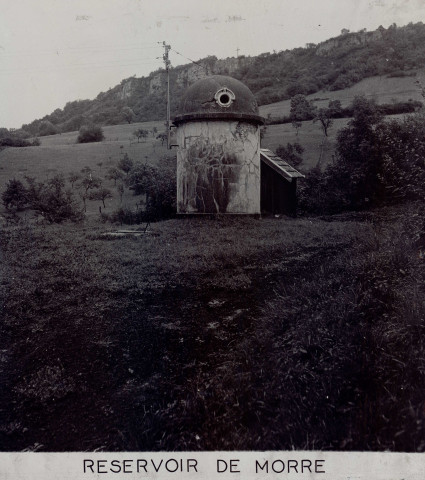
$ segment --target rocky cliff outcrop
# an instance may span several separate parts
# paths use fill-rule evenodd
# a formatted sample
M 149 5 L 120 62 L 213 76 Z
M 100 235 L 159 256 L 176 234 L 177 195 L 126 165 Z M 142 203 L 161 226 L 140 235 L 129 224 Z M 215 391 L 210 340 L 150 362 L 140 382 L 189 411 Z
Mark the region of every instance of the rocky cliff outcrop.
M 171 76 L 174 83 L 179 87 L 185 89 L 197 80 L 204 78 L 210 75 L 219 74 L 232 76 L 241 68 L 251 65 L 254 61 L 254 58 L 248 57 L 231 57 L 219 60 L 215 57 L 208 57 L 199 62 L 177 67 L 171 71 Z M 164 72 L 156 72 L 150 76 L 149 89 L 149 94 L 165 91 L 166 85 L 166 78 Z
M 372 32 L 365 32 L 365 31 L 354 33 L 347 33 L 335 38 L 326 41 L 319 44 L 316 49 L 316 55 L 323 56 L 327 56 L 333 53 L 331 52 L 337 48 L 346 47 L 348 48 L 357 46 L 366 45 L 372 41 L 383 38 L 383 33 L 381 29 L 377 30 Z
M 130 78 L 130 79 L 123 81 L 121 90 L 119 91 L 117 95 L 120 100 L 124 100 L 132 96 L 134 90 L 135 84 L 138 81 L 134 78 Z

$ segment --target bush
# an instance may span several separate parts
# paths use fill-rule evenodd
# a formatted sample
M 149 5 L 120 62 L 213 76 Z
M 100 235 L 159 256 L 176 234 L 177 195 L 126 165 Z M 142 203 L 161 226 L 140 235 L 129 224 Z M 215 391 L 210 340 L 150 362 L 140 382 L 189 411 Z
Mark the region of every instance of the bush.
M 84 143 L 99 142 L 104 140 L 104 136 L 103 129 L 99 126 L 93 124 L 91 125 L 84 125 L 80 128 L 79 133 L 77 140 L 77 143 Z
M 39 131 L 39 135 L 41 136 L 54 135 L 58 133 L 58 129 L 49 121 L 44 121 L 40 123 Z
M 146 206 L 144 212 L 144 221 L 148 220 L 155 221 L 171 217 L 175 214 L 176 208 L 176 172 L 174 160 L 167 164 L 167 159 L 163 159 L 161 168 L 137 163 L 130 171 L 126 179 L 126 183 L 129 189 L 133 190 L 135 195 L 146 195 Z
M 26 177 L 28 185 L 27 192 L 27 196 L 29 207 L 33 209 L 41 215 L 50 223 L 60 223 L 66 220 L 77 221 L 82 220 L 84 216 L 79 204 L 70 190 L 65 188 L 65 181 L 63 175 L 57 175 L 46 182 L 37 182 L 34 178 Z
M 425 114 L 421 113 L 408 117 L 401 121 L 382 121 L 381 113 L 378 107 L 364 98 L 357 98 L 353 105 L 354 117 L 345 128 L 339 131 L 337 137 L 337 155 L 333 163 L 322 172 L 318 169 L 312 170 L 304 181 L 300 183 L 299 194 L 299 205 L 302 210 L 322 214 L 339 212 L 345 210 L 355 210 L 410 201 L 422 200 L 425 196 L 425 168 L 423 159 L 425 158 Z
M 382 154 L 382 166 L 379 176 L 385 192 L 385 203 L 399 203 L 408 200 L 422 200 L 425 196 L 425 168 L 424 164 L 425 152 L 425 117 L 424 112 L 407 118 L 400 122 L 392 121 L 384 123 L 377 128 Z
M 6 188 L 2 195 L 2 200 L 5 207 L 8 211 L 19 210 L 17 211 L 23 210 L 28 203 L 28 191 L 20 180 L 12 179 L 7 182 Z
M 305 149 L 297 142 L 292 144 L 288 142 L 286 146 L 281 145 L 276 149 L 276 153 L 279 157 L 288 162 L 293 166 L 298 166 L 303 160 L 302 155 Z
M 107 220 L 113 223 L 128 224 L 132 225 L 133 224 L 139 224 L 147 221 L 148 217 L 144 211 L 139 210 L 135 211 L 128 208 L 120 208 L 115 211 L 109 215 L 102 214 L 102 218 L 104 221 Z
M 125 153 L 123 157 L 123 158 L 120 159 L 117 165 L 118 168 L 123 171 L 127 174 L 130 172 L 134 165 L 134 161 L 129 157 L 127 153 Z
M 33 208 L 38 212 L 50 223 L 60 223 L 66 220 L 77 221 L 82 220 L 84 216 L 79 204 L 70 190 L 65 188 L 65 182 L 63 176 L 57 175 L 51 179 L 41 188 L 38 196 L 33 204 Z
M 22 147 L 35 146 L 39 146 L 40 142 L 38 138 L 34 139 L 34 141 L 30 142 L 26 140 L 21 138 L 11 137 L 8 137 L 0 139 L 0 147 Z

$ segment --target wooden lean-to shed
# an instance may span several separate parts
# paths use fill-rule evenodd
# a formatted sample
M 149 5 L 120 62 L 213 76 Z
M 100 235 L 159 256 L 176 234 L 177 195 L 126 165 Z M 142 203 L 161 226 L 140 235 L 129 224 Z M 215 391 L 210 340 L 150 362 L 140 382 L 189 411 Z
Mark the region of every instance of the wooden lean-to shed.
M 297 199 L 296 193 L 297 189 L 297 179 L 305 177 L 287 162 L 268 149 L 260 149 L 261 171 L 260 170 L 261 179 L 261 209 L 262 213 L 296 215 Z
M 241 82 L 228 76 L 214 75 L 197 81 L 189 87 L 184 96 L 179 114 L 175 118 L 177 148 L 177 214 L 252 214 L 271 213 L 294 214 L 296 207 L 296 180 L 303 176 L 271 151 L 260 148 L 260 127 L 265 121 L 259 114 L 257 101 L 251 91 Z

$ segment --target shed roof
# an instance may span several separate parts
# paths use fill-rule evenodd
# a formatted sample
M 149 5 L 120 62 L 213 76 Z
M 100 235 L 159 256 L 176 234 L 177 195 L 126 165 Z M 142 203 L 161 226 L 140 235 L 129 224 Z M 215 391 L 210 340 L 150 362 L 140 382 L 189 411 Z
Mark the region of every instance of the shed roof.
M 262 161 L 278 173 L 287 180 L 291 182 L 293 178 L 304 178 L 305 176 L 294 168 L 289 163 L 282 159 L 269 149 L 260 149 L 260 156 Z

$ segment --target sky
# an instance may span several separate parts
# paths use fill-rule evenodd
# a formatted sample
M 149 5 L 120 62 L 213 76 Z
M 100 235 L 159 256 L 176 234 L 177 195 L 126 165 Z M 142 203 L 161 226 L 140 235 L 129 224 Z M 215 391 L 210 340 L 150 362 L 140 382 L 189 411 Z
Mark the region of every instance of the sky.
M 317 43 L 338 35 L 344 27 L 354 32 L 363 28 L 374 30 L 380 25 L 387 27 L 393 23 L 402 26 L 410 22 L 425 21 L 425 0 L 0 0 L 0 127 L 17 128 L 65 106 L 68 101 L 93 98 L 131 76 L 142 77 L 162 67 L 163 41 L 171 45 L 170 59 L 172 67 L 212 55 L 221 58 L 250 55 L 302 47 L 307 43 Z

